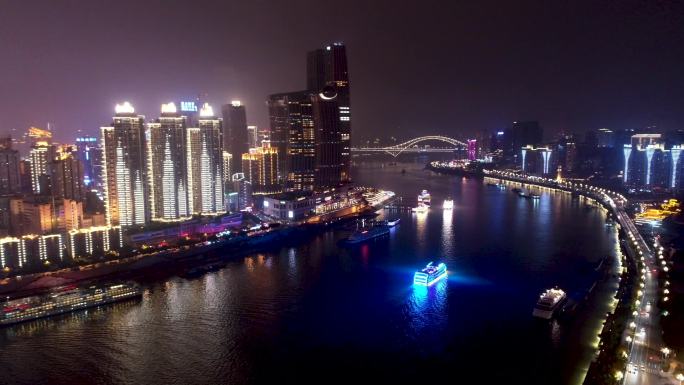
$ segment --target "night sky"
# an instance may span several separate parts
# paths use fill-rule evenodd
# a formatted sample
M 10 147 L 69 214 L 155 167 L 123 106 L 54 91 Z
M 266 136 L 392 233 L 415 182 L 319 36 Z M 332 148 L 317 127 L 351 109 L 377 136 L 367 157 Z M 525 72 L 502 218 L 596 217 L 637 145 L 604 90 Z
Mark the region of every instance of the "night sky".
M 357 144 L 368 138 L 440 133 L 464 138 L 482 130 L 496 130 L 515 120 L 539 120 L 548 134 L 562 130 L 582 132 L 599 127 L 618 129 L 655 125 L 664 130 L 684 128 L 684 3 L 653 0 L 635 1 L 441 1 L 234 1 L 65 1 L 0 1 L 0 133 L 52 123 L 57 140 L 72 141 L 78 130 L 93 135 L 110 122 L 115 102 L 130 100 L 148 119 L 158 117 L 160 103 L 203 95 L 216 104 L 239 98 L 247 105 L 248 123 L 268 128 L 266 97 L 272 93 L 304 89 L 306 52 L 332 41 L 343 41 L 347 46 L 351 84 L 354 140 Z

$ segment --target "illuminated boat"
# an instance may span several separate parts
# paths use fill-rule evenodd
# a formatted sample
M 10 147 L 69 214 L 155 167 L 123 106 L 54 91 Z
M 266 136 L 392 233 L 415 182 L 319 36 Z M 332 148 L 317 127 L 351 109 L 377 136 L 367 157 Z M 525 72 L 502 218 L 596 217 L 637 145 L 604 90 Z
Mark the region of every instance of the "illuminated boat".
M 385 235 L 389 234 L 390 227 L 385 225 L 377 225 L 372 227 L 363 229 L 355 232 L 347 238 L 346 243 L 351 244 L 355 244 L 359 243 L 375 238 Z
M 416 207 L 411 208 L 412 212 L 421 213 L 427 213 L 429 208 L 429 207 L 421 203 Z
M 444 210 L 450 210 L 454 208 L 454 203 L 452 199 L 447 199 L 443 201 L 443 206 L 442 206 Z
M 422 204 L 426 206 L 430 206 L 431 204 L 431 197 L 428 191 L 426 190 L 422 190 L 417 199 L 419 207 Z
M 0 314 L 0 325 L 9 325 L 32 320 L 71 312 L 92 307 L 125 300 L 142 296 L 142 291 L 139 286 L 131 284 L 108 284 L 79 288 L 74 285 L 56 288 L 44 295 L 21 298 L 5 302 L 2 314 Z
M 393 227 L 399 224 L 400 222 L 400 218 L 394 218 L 396 219 L 391 219 L 386 221 L 387 226 L 392 227 Z
M 528 196 L 532 199 L 536 200 L 540 199 L 540 195 L 536 194 L 531 194 Z
M 445 263 L 439 263 L 438 265 L 434 266 L 432 261 L 425 268 L 420 271 L 416 271 L 414 274 L 414 284 L 424 286 L 430 286 L 440 280 L 447 276 L 447 269 Z
M 536 317 L 546 319 L 551 319 L 555 313 L 567 299 L 566 293 L 562 290 L 557 288 L 548 289 L 540 295 L 540 297 L 535 306 L 533 312 L 533 316 Z

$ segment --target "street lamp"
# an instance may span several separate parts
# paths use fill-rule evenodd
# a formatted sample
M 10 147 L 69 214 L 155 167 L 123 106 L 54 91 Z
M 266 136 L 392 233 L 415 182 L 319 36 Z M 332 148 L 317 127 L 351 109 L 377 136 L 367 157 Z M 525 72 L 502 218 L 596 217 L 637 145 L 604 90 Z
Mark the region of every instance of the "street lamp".
M 618 381 L 622 380 L 623 376 L 624 376 L 622 372 L 620 371 L 616 371 L 614 375 L 615 379 Z
M 665 347 L 664 346 L 661 350 L 661 351 L 665 357 L 666 359 L 669 356 L 670 352 L 671 352 L 669 348 Z

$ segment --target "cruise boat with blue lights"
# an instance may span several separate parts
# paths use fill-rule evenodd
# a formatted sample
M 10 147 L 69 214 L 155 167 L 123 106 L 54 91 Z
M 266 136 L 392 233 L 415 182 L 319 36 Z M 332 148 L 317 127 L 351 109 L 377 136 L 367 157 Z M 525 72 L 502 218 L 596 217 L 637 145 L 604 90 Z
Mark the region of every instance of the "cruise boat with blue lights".
M 55 288 L 44 295 L 25 297 L 5 302 L 0 319 L 0 325 L 9 325 L 32 320 L 66 313 L 138 297 L 142 296 L 142 291 L 138 285 L 121 283 L 119 284 L 106 284 L 80 288 L 74 285 Z
M 421 204 L 429 207 L 431 204 L 431 197 L 428 191 L 426 190 L 422 190 L 417 199 L 419 207 Z
M 559 310 L 568 297 L 563 290 L 556 288 L 548 289 L 540 295 L 540 297 L 535 306 L 533 312 L 533 316 L 536 317 L 546 319 L 551 319 L 555 313 Z
M 414 284 L 424 286 L 430 286 L 435 283 L 447 276 L 447 269 L 445 263 L 439 263 L 438 265 L 434 265 L 433 262 L 429 262 L 425 268 L 420 271 L 416 271 L 414 274 Z
M 376 225 L 369 228 L 364 228 L 360 230 L 355 232 L 346 239 L 346 244 L 357 244 L 372 239 L 389 234 L 390 228 L 388 225 Z
M 395 218 L 393 219 L 389 219 L 386 221 L 386 225 L 389 227 L 393 227 L 397 226 L 400 222 L 400 218 Z

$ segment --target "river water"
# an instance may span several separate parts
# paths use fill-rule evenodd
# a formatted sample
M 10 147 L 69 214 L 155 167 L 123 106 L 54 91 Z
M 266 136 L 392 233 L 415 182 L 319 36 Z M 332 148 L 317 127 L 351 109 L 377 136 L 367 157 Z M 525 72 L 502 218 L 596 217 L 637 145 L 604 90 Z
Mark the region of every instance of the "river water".
M 143 299 L 0 329 L 0 383 L 43 384 L 154 384 L 388 382 L 404 383 L 446 380 L 452 383 L 478 383 L 577 384 L 592 357 L 602 313 L 606 313 L 611 291 L 599 289 L 566 321 L 539 322 L 530 315 L 541 290 L 557 285 L 579 299 L 596 279 L 595 267 L 605 255 L 615 255 L 616 241 L 614 230 L 604 227 L 605 213 L 563 193 L 543 191 L 540 201 L 525 200 L 510 191 L 488 186 L 480 180 L 470 180 L 423 171 L 421 162 L 392 165 L 368 161 L 358 165 L 355 178 L 358 183 L 393 190 L 411 205 L 422 188 L 431 191 L 434 205 L 428 214 L 383 211 L 386 217 L 401 216 L 401 223 L 388 237 L 351 248 L 337 245 L 350 231 L 329 231 L 296 246 L 234 259 L 223 269 L 192 280 L 175 277 L 147 284 Z M 449 278 L 428 289 L 412 286 L 412 273 L 434 259 L 448 264 Z M 444 212 L 440 207 L 444 198 L 454 198 L 454 211 Z

